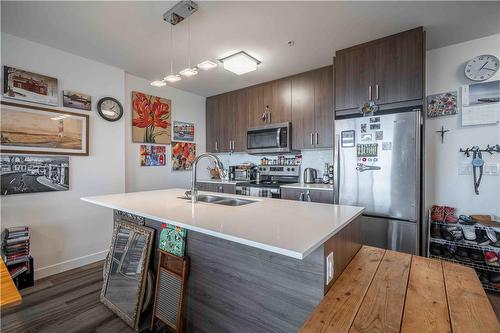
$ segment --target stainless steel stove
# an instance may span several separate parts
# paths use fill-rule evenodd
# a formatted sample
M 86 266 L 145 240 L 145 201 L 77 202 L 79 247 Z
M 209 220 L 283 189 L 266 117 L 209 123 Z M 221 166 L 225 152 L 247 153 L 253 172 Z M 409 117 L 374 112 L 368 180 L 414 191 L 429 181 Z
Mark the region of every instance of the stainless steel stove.
M 257 167 L 258 173 L 260 175 L 258 179 L 250 182 L 238 183 L 236 187 L 236 194 L 259 197 L 279 198 L 281 197 L 280 186 L 283 185 L 298 182 L 300 177 L 300 166 L 294 165 L 278 166 L 280 165 L 262 165 Z

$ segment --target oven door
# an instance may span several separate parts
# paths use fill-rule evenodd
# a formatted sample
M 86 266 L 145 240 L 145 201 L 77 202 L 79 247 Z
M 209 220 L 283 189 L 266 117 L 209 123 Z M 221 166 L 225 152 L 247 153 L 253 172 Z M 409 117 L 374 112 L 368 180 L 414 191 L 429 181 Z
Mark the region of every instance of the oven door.
M 280 198 L 280 190 L 279 188 L 259 187 L 249 187 L 249 193 L 250 196 L 259 197 L 276 198 Z
M 286 153 L 291 151 L 291 142 L 290 123 L 286 121 L 285 123 L 273 124 L 254 127 L 248 129 L 247 134 L 247 153 L 253 154 L 274 153 Z

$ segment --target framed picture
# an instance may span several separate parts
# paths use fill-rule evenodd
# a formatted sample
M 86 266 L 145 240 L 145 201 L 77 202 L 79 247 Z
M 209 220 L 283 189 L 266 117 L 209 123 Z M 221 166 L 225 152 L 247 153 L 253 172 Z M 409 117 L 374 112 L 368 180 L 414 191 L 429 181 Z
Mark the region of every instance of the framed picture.
M 194 125 L 193 123 L 189 123 L 177 121 L 174 121 L 173 132 L 174 130 L 174 140 L 177 141 L 194 141 Z
M 81 93 L 67 90 L 63 90 L 63 106 L 66 107 L 90 111 L 91 109 L 91 96 L 86 94 Z
M 47 76 L 26 71 L 8 66 L 4 66 L 3 87 L 3 96 L 9 98 L 36 103 L 58 106 L 58 79 Z
M 172 142 L 172 170 L 176 171 L 192 170 L 192 165 L 195 159 L 196 155 L 196 143 L 180 142 Z
M 0 175 L 1 181 L 1 195 L 7 195 L 25 193 L 47 192 L 54 191 L 67 191 L 69 188 L 69 156 L 47 156 L 25 155 L 13 155 L 1 154 L 0 159 L 1 171 Z
M 44 108 L 1 101 L 0 112 L 1 117 L 0 132 L 1 152 L 31 154 L 81 155 L 89 155 L 89 116 L 87 115 Z
M 132 94 L 132 110 L 133 114 L 132 121 L 132 142 L 146 143 L 171 144 L 171 101 L 163 98 L 149 95 L 134 91 Z
M 427 117 L 431 118 L 436 117 L 451 115 L 458 114 L 457 97 L 457 91 L 453 91 L 449 92 L 443 93 L 427 96 Z
M 165 154 L 166 154 L 166 146 L 144 145 L 140 145 L 140 166 L 165 166 L 166 164 Z

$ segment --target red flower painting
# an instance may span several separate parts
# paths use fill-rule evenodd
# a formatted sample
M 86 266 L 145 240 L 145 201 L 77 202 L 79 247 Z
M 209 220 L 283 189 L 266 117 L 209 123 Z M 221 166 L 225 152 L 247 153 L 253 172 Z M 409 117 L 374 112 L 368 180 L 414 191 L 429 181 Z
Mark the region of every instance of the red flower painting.
M 170 100 L 137 92 L 132 92 L 132 107 L 133 111 L 132 130 L 132 134 L 133 142 L 171 144 L 171 102 Z

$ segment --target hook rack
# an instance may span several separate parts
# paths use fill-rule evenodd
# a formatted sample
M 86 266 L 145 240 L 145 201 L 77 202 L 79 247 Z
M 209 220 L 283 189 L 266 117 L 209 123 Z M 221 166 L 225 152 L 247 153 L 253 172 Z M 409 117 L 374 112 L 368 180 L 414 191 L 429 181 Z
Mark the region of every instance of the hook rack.
M 470 157 L 470 154 L 476 152 L 485 152 L 490 154 L 491 156 L 494 152 L 499 153 L 500 153 L 500 145 L 498 144 L 491 146 L 488 144 L 486 148 L 481 150 L 479 146 L 473 146 L 469 148 L 464 149 L 462 148 L 458 151 L 463 153 L 468 157 Z

